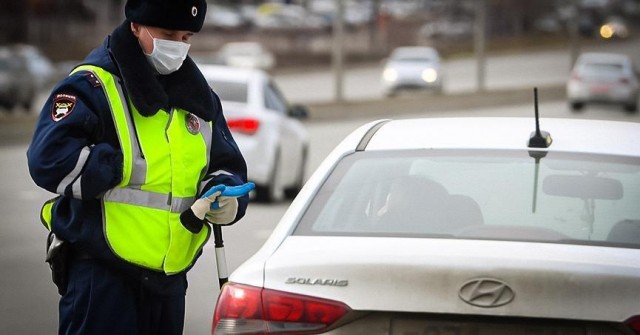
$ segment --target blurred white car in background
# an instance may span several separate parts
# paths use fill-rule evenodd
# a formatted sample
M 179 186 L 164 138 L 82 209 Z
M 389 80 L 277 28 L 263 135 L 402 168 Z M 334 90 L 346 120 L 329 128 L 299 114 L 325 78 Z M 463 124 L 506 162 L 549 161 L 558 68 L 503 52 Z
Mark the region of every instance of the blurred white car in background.
M 304 6 L 296 4 L 287 4 L 275 2 L 268 2 L 258 5 L 254 19 L 254 25 L 258 30 L 267 31 L 292 30 L 310 32 L 319 31 L 325 29 L 330 28 L 331 24 L 326 18 L 321 15 L 314 12 L 310 11 Z
M 434 118 L 374 121 L 359 128 L 336 147 L 309 179 L 260 250 L 233 272 L 221 290 L 213 320 L 212 334 L 280 334 L 385 335 L 430 334 L 491 335 L 542 334 L 584 335 L 589 334 L 626 335 L 640 334 L 640 205 L 640 123 L 569 119 L 540 119 L 540 127 L 551 135 L 529 138 L 536 127 L 534 118 L 485 118 Z
M 256 68 L 266 70 L 271 70 L 276 64 L 275 56 L 271 52 L 258 42 L 229 42 L 222 46 L 215 56 L 216 63 L 235 67 Z
M 270 76 L 262 70 L 256 69 L 238 68 L 216 65 L 199 65 L 201 71 L 212 88 L 220 97 L 226 119 L 233 136 L 246 160 L 248 168 L 248 179 L 257 185 L 257 199 L 266 202 L 279 201 L 284 197 L 293 198 L 301 188 L 304 182 L 309 146 L 309 136 L 306 128 L 300 120 L 306 118 L 308 113 L 305 107 L 298 105 L 290 105 Z
M 56 73 L 56 68 L 50 59 L 37 47 L 33 45 L 19 44 L 13 47 L 18 57 L 24 59 L 26 63 L 35 85 L 36 85 L 37 90 L 48 89 L 59 79 L 55 77 Z
M 13 110 L 15 106 L 20 105 L 26 109 L 30 109 L 34 98 L 37 93 L 37 89 L 29 71 L 28 67 L 24 59 L 17 57 L 13 51 L 6 48 L 0 48 L 0 107 L 9 112 Z
M 574 66 L 567 84 L 567 95 L 570 106 L 573 111 L 580 111 L 587 103 L 602 103 L 622 105 L 627 112 L 637 112 L 640 95 L 640 86 L 637 71 L 630 57 L 624 54 L 610 53 L 599 53 L 591 52 L 581 54 Z
M 30 110 L 38 93 L 42 90 L 45 90 L 52 86 L 55 79 L 55 69 L 50 60 L 42 53 L 40 49 L 32 45 L 20 44 L 10 45 L 0 46 L 0 107 L 4 107 L 8 111 L 12 111 L 15 106 L 20 106 L 27 110 Z
M 231 6 L 225 6 L 213 4 L 208 4 L 208 9 L 206 13 L 204 25 L 208 27 L 213 27 L 214 29 L 227 30 L 237 30 L 249 26 L 250 22 L 244 17 L 239 9 Z
M 382 85 L 385 96 L 393 96 L 401 90 L 417 89 L 430 90 L 441 93 L 443 89 L 443 74 L 440 56 L 437 50 L 431 47 L 407 46 L 395 48 L 385 63 L 382 74 Z

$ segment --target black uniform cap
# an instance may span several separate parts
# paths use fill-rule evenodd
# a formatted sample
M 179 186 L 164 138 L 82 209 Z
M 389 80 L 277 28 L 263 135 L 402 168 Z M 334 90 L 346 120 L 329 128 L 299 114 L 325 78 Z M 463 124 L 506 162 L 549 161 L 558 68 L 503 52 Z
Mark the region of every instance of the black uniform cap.
M 207 7 L 206 0 L 127 0 L 125 7 L 125 15 L 128 20 L 135 23 L 172 30 L 181 30 L 194 32 L 198 32 L 201 30 L 205 17 Z

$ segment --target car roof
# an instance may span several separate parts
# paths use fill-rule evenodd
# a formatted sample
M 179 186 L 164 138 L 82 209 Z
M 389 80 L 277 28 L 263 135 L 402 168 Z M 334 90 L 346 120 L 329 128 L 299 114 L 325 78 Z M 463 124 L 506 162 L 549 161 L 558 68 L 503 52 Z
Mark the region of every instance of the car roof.
M 549 132 L 552 139 L 550 147 L 546 149 L 537 149 L 527 147 L 530 136 L 535 130 L 535 118 L 466 117 L 464 118 L 430 118 L 376 121 L 365 126 L 352 134 L 356 138 L 351 141 L 346 140 L 344 150 L 353 151 L 358 147 L 365 151 L 423 149 L 509 149 L 560 151 L 582 153 L 610 154 L 630 156 L 640 156 L 640 123 L 597 120 L 544 118 L 539 121 L 541 130 Z
M 598 52 L 588 52 L 580 55 L 578 59 L 577 63 L 589 62 L 606 63 L 623 63 L 630 62 L 630 59 L 628 55 L 616 53 Z
M 254 49 L 263 50 L 264 48 L 262 44 L 258 42 L 248 41 L 243 41 L 241 42 L 229 42 L 225 44 L 221 47 L 221 50 L 228 49 L 243 49 L 241 50 L 250 49 Z
M 404 46 L 395 48 L 392 52 L 392 56 L 409 56 L 422 55 L 426 55 L 430 57 L 438 58 L 439 56 L 437 50 L 431 47 L 419 46 Z
M 265 79 L 268 77 L 267 73 L 262 70 L 254 68 L 244 68 L 220 65 L 206 64 L 199 64 L 198 66 L 206 80 L 213 79 L 237 82 L 247 82 L 251 80 L 261 79 Z

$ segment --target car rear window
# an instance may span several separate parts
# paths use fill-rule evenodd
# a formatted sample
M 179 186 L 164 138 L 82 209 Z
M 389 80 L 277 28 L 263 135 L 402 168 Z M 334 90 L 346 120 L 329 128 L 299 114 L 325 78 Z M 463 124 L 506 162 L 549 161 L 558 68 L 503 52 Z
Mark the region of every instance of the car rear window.
M 525 241 L 538 241 L 554 243 L 585 244 L 640 248 L 640 159 L 608 155 L 593 155 L 550 152 L 545 156 L 531 157 L 527 151 L 412 150 L 404 152 L 361 152 L 344 157 L 324 183 L 296 227 L 295 235 L 396 236 Z
M 587 63 L 582 65 L 582 73 L 586 75 L 592 75 L 619 76 L 623 74 L 624 68 L 622 64 L 610 63 Z
M 248 88 L 246 83 L 242 82 L 223 81 L 217 80 L 210 80 L 209 83 L 214 91 L 218 94 L 219 98 L 223 101 L 227 101 L 238 102 L 246 103 L 248 95 Z

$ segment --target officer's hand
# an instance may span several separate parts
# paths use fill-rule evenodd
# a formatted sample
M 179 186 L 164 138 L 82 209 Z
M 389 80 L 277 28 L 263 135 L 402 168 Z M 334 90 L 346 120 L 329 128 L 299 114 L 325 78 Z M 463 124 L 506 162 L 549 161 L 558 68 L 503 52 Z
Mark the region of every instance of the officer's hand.
M 200 232 L 204 224 L 204 220 L 207 213 L 213 204 L 221 194 L 225 187 L 224 185 L 218 185 L 209 190 L 200 198 L 195 201 L 191 207 L 180 215 L 180 222 L 185 228 L 194 234 L 196 234 Z
M 249 192 L 255 188 L 255 183 L 249 182 L 242 185 L 236 186 L 226 186 L 219 197 L 212 204 L 206 215 L 206 219 L 212 223 L 224 225 L 232 223 L 236 216 L 238 208 L 238 204 L 237 197 L 246 196 Z
M 218 205 L 218 208 L 214 208 L 209 210 L 206 214 L 206 218 L 209 222 L 217 224 L 225 225 L 231 223 L 235 219 L 237 212 L 238 206 L 237 197 L 232 197 L 220 196 L 217 201 Z
M 210 209 L 212 205 L 218 198 L 222 193 L 225 187 L 224 185 L 217 185 L 205 193 L 201 198 L 197 199 L 191 207 L 192 212 L 198 219 L 203 220 Z

